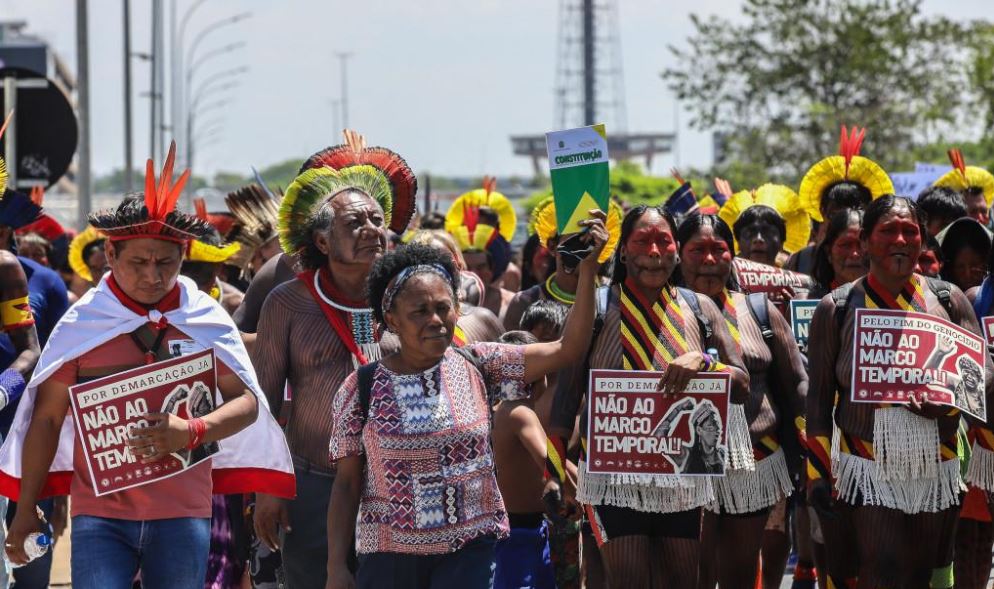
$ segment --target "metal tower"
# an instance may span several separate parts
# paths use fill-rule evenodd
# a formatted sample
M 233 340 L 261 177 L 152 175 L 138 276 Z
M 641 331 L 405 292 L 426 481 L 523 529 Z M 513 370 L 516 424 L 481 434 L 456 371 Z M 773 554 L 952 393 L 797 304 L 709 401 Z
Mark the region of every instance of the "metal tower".
M 607 124 L 610 133 L 623 133 L 627 130 L 621 45 L 618 27 L 618 13 L 617 0 L 560 0 L 556 80 L 556 123 L 559 128 L 578 127 L 602 122 Z

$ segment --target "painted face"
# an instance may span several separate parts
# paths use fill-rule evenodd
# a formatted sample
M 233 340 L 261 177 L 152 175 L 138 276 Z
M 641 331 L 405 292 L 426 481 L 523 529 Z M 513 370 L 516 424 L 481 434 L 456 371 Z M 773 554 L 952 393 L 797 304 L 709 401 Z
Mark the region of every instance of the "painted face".
M 864 243 L 873 270 L 894 278 L 911 277 L 921 249 L 922 237 L 917 221 L 907 206 L 900 202 L 881 217 Z
M 327 253 L 332 261 L 344 264 L 352 264 L 369 266 L 385 252 L 387 246 L 385 220 L 382 210 L 375 200 L 362 192 L 348 191 L 334 196 L 328 205 L 332 207 L 333 218 L 330 230 L 326 236 L 318 236 L 317 244 L 321 251 Z
M 105 243 L 106 257 L 116 282 L 125 293 L 139 303 L 151 305 L 160 301 L 175 286 L 180 270 L 183 257 L 183 250 L 180 244 L 164 240 L 145 238 L 137 238 L 120 242 L 121 249 L 119 254 L 109 239 Z
M 463 256 L 467 266 L 467 270 L 478 275 L 485 285 L 490 285 L 494 279 L 494 273 L 490 261 L 486 252 L 463 252 Z
M 722 292 L 731 272 L 733 256 L 726 242 L 715 234 L 712 226 L 702 226 L 681 248 L 682 261 L 681 266 L 682 273 L 688 287 L 697 292 L 714 297 Z
M 627 273 L 638 287 L 648 290 L 662 289 L 668 281 L 676 264 L 677 246 L 672 230 L 665 218 L 653 209 L 647 209 L 645 213 L 635 222 L 632 233 L 622 247 Z
M 453 298 L 450 284 L 438 275 L 426 273 L 416 275 L 408 280 L 394 299 L 393 308 L 386 313 L 385 317 L 387 324 L 399 337 L 402 348 L 410 352 L 416 352 L 420 355 L 435 358 L 441 358 L 452 339 L 458 315 L 458 307 Z
M 984 255 L 970 247 L 962 247 L 955 255 L 951 262 L 950 275 L 952 282 L 962 290 L 965 291 L 982 283 L 987 271 L 987 261 Z
M 535 251 L 532 257 L 531 264 L 531 272 L 533 280 L 537 283 L 545 280 L 549 273 L 550 265 L 554 263 L 553 256 L 549 250 L 543 246 L 539 246 Z
M 779 229 L 773 224 L 763 221 L 757 221 L 742 228 L 738 242 L 741 257 L 760 263 L 771 265 L 775 265 L 777 254 L 782 250 L 783 242 Z
M 968 215 L 984 225 L 988 224 L 989 218 L 989 211 L 983 193 L 976 193 L 968 191 L 963 193 L 963 197 L 967 208 Z
M 926 276 L 937 277 L 942 269 L 942 265 L 937 256 L 935 250 L 924 249 L 919 256 L 915 272 Z
M 859 228 L 858 224 L 852 224 L 846 231 L 839 235 L 833 243 L 829 251 L 829 258 L 836 280 L 840 283 L 852 282 L 865 274 L 868 268 L 866 259 L 859 236 Z

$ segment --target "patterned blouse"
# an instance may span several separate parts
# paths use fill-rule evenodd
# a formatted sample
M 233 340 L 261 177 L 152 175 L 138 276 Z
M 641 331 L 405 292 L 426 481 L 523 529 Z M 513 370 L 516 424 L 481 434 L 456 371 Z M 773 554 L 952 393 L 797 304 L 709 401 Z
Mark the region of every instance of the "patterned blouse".
M 367 467 L 357 526 L 356 541 L 358 553 L 389 552 L 426 555 L 451 553 L 475 538 L 485 536 L 506 537 L 509 530 L 505 508 L 496 483 L 490 439 L 490 406 L 499 399 L 511 400 L 526 397 L 531 391 L 524 381 L 524 347 L 481 342 L 464 348 L 478 358 L 479 372 L 464 357 L 450 349 L 438 365 L 420 374 L 398 375 L 379 363 L 372 380 L 368 419 L 364 419 L 358 397 L 357 373 L 353 372 L 342 385 L 335 399 L 330 451 L 331 462 L 349 456 L 366 454 Z

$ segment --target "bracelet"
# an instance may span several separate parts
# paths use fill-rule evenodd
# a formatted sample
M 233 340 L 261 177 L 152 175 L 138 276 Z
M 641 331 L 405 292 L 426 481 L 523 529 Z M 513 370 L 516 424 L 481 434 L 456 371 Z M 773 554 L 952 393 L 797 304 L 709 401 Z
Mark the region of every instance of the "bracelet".
M 204 438 L 207 429 L 206 422 L 200 418 L 193 418 L 188 421 L 189 439 L 186 449 L 192 450 L 200 445 Z
M 560 484 L 566 479 L 565 468 L 566 452 L 564 440 L 558 436 L 554 435 L 547 437 L 547 456 L 544 474 L 544 480 L 556 479 Z

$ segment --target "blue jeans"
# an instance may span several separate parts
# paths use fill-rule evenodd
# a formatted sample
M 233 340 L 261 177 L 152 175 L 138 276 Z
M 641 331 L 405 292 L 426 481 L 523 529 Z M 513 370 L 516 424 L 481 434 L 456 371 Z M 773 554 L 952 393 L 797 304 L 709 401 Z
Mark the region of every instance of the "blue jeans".
M 203 589 L 210 543 L 210 520 L 205 518 L 183 518 L 141 521 L 124 520 L 81 515 L 73 517 L 71 530 L 72 552 L 71 557 L 72 583 L 73 589 L 131 589 L 136 574 L 140 571 L 143 589 Z

